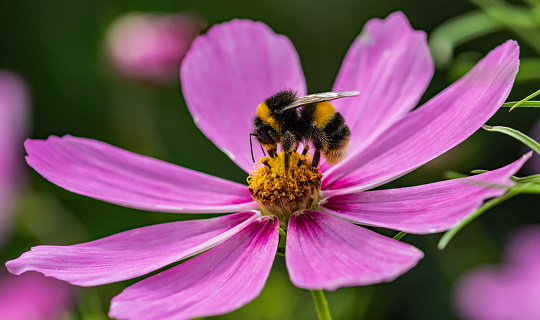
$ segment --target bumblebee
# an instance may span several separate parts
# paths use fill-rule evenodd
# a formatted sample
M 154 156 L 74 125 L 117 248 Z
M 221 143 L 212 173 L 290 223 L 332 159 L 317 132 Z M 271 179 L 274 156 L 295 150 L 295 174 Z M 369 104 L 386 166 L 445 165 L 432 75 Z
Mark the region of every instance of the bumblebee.
M 275 157 L 277 153 L 277 145 L 281 144 L 281 149 L 285 154 L 285 171 L 288 171 L 291 152 L 298 150 L 300 143 L 304 144 L 303 154 L 306 155 L 311 145 L 315 150 L 312 161 L 312 165 L 315 169 L 320 161 L 321 152 L 329 164 L 337 164 L 345 155 L 345 149 L 349 142 L 350 136 L 350 130 L 341 114 L 335 111 L 335 107 L 327 101 L 341 98 L 355 96 L 360 93 L 356 91 L 344 91 L 320 93 L 297 98 L 295 91 L 285 90 L 272 95 L 257 107 L 257 115 L 254 120 L 255 131 L 250 136 L 255 136 L 261 147 L 265 149 L 271 157 Z

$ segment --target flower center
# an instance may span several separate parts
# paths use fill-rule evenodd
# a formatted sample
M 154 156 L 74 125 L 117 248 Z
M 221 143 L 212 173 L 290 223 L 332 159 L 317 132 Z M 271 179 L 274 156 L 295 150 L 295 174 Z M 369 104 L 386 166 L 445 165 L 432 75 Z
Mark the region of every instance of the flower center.
M 290 157 L 289 171 L 285 172 L 285 164 L 284 153 L 282 152 L 274 157 L 263 157 L 258 160 L 253 170 L 247 178 L 249 189 L 254 199 L 261 207 L 263 215 L 277 215 L 280 221 L 280 227 L 285 231 L 291 214 L 298 210 L 307 209 L 317 209 L 322 174 L 317 169 L 312 167 L 312 162 L 310 156 L 306 156 L 293 152 Z

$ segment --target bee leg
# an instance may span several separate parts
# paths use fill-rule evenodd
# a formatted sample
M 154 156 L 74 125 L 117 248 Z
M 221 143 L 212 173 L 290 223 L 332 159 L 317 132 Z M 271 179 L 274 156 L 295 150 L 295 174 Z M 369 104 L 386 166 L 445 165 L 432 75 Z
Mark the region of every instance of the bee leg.
M 321 149 L 323 149 L 324 138 L 323 134 L 325 134 L 321 131 L 317 130 L 313 136 L 313 143 L 315 150 L 312 161 L 312 167 L 316 169 L 318 167 L 320 160 Z
M 291 153 L 288 152 L 284 154 L 284 160 L 285 172 L 288 172 L 290 165 L 290 159 Z
M 305 145 L 303 150 L 302 155 L 305 156 L 309 150 L 309 146 L 307 145 Z
M 313 159 L 312 162 L 312 167 L 316 169 L 319 164 L 320 160 L 320 153 L 321 153 L 319 149 L 316 149 L 314 153 Z
M 298 144 L 297 140 L 295 137 L 291 132 L 287 131 L 283 134 L 282 141 L 282 150 L 285 154 L 284 157 L 285 161 L 284 166 L 285 164 L 285 172 L 288 172 L 290 163 L 290 157 L 293 151 L 297 150 Z
M 307 145 L 305 145 L 303 149 L 302 154 L 304 156 L 306 155 L 309 149 L 309 146 Z M 298 167 L 301 164 L 302 160 L 300 159 L 299 158 L 297 165 Z

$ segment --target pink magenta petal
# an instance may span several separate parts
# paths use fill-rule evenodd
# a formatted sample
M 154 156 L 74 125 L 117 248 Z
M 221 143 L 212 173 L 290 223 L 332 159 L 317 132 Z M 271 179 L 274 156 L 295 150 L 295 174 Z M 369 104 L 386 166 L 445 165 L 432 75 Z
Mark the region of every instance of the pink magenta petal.
M 511 239 L 506 246 L 505 251 L 505 259 L 507 262 L 524 268 L 529 267 L 539 271 L 538 266 L 540 263 L 540 225 L 528 225 L 513 232 Z M 540 276 L 540 271 L 538 273 Z
M 377 140 L 362 152 L 351 157 L 345 164 L 329 169 L 323 179 L 323 188 L 332 189 L 325 194 L 347 193 L 364 190 L 377 186 L 403 175 L 457 145 L 473 133 L 493 115 L 503 103 L 510 92 L 519 64 L 519 47 L 515 41 L 508 41 L 492 51 L 483 59 L 466 75 L 418 109 L 411 112 L 382 133 Z
M 20 276 L 5 275 L 2 271 L 0 278 L 0 318 L 3 320 L 44 320 L 67 319 L 66 315 L 70 306 L 74 301 L 74 288 L 64 282 L 54 279 L 45 277 L 39 274 L 33 272 Z
M 286 247 L 286 262 L 291 280 L 298 288 L 332 290 L 345 286 L 369 285 L 382 282 L 390 282 L 415 266 L 424 255 L 421 251 L 410 245 L 376 233 L 367 229 L 319 212 L 310 209 L 294 213 L 290 219 Z
M 277 229 L 278 221 L 275 217 L 262 217 L 253 222 L 243 230 L 217 247 L 175 267 L 144 280 L 126 289 L 112 300 L 109 316 L 118 319 L 132 319 L 147 320 L 154 319 L 167 320 L 172 319 L 176 320 L 217 315 L 229 312 L 239 308 L 252 300 L 259 295 L 269 274 L 279 240 L 279 233 Z
M 504 320 L 508 319 L 525 320 L 533 320 L 540 319 L 540 306 L 539 302 L 540 292 L 540 271 L 538 267 L 540 260 L 540 225 L 530 225 L 515 231 L 507 246 L 504 264 L 497 266 L 491 265 L 478 267 L 467 274 L 458 281 L 455 287 L 455 299 L 457 310 L 464 319 L 487 320 Z
M 211 219 L 174 222 L 150 226 L 131 230 L 94 241 L 70 246 L 37 246 L 17 259 L 7 262 L 6 266 L 10 272 L 17 275 L 27 271 L 36 271 L 52 277 L 67 281 L 72 284 L 84 286 L 92 286 L 110 283 L 132 278 L 146 274 L 172 263 L 194 255 L 209 249 L 224 241 L 240 231 L 258 217 L 258 212 L 248 211 Z
M 299 95 L 305 95 L 306 89 L 305 80 L 297 53 L 289 39 L 285 36 L 276 34 L 263 23 L 244 20 L 235 20 L 212 27 L 205 36 L 200 36 L 194 41 L 181 66 L 181 80 L 184 97 L 196 124 L 208 138 L 246 172 L 250 172 L 253 167 L 249 142 L 250 134 L 253 130 L 253 120 L 256 115 L 256 107 L 266 99 L 277 92 L 286 89 L 296 90 Z M 254 158 L 262 157 L 262 152 L 254 139 Z
M 257 205 L 253 200 L 246 186 L 180 167 L 166 162 L 129 152 L 95 140 L 68 136 L 60 137 L 52 136 L 45 140 L 26 140 L 25 145 L 28 154 L 27 163 L 48 180 L 69 191 L 127 207 L 153 211 L 187 213 L 220 213 L 256 209 Z
M 322 211 L 353 222 L 362 224 L 388 228 L 411 233 L 430 233 L 439 232 L 450 229 L 460 222 L 486 199 L 502 195 L 506 190 L 503 186 L 509 186 L 513 184 L 509 178 L 518 171 L 531 154 L 531 152 L 513 163 L 502 168 L 474 176 L 412 187 L 384 190 L 369 191 L 332 196 L 322 201 L 319 205 Z
M 425 32 L 412 29 L 405 15 L 400 12 L 395 12 L 383 20 L 377 19 L 370 20 L 366 25 L 360 37 L 355 40 L 348 52 L 344 60 L 333 88 L 334 91 L 349 90 L 360 91 L 359 95 L 355 97 L 337 100 L 333 103 L 346 120 L 351 129 L 351 142 L 349 150 L 350 154 L 357 153 L 372 142 L 383 131 L 409 111 L 415 107 L 428 85 L 433 74 L 434 68 L 427 42 Z
M 458 312 L 463 319 L 484 320 L 533 320 L 540 319 L 540 304 L 537 299 L 540 295 L 540 272 L 532 269 L 523 269 L 512 266 L 485 266 L 473 270 L 460 279 L 457 284 L 455 302 Z

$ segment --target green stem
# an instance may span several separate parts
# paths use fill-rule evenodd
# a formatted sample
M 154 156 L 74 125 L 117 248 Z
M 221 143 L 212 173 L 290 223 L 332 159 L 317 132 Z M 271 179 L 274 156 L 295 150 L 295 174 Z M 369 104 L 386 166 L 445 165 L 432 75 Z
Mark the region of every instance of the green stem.
M 332 319 L 326 298 L 325 299 L 324 291 L 322 290 L 311 290 L 312 295 L 315 305 L 317 311 L 318 317 L 319 320 L 330 320 Z

